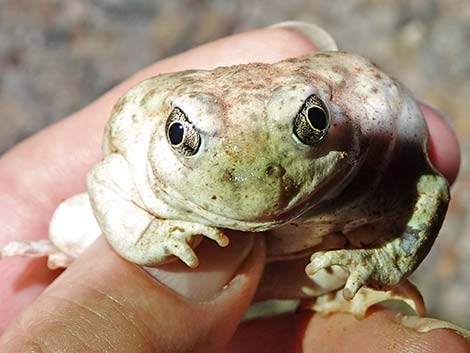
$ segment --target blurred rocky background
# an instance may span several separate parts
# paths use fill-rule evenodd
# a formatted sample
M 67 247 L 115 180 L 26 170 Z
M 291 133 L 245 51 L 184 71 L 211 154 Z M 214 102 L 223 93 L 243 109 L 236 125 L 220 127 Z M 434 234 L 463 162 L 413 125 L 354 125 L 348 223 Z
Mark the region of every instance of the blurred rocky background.
M 470 7 L 469 0 L 260 0 L 233 1 L 229 0 L 200 1 L 192 0 L 94 0 L 72 1 L 48 0 L 0 0 L 0 153 L 39 129 L 60 119 L 83 106 L 138 69 L 159 59 L 229 34 L 286 20 L 312 21 L 326 28 L 337 40 L 342 49 L 357 52 L 369 57 L 412 89 L 417 96 L 429 102 L 447 114 L 460 139 L 463 153 L 463 166 L 458 180 L 454 187 L 450 212 L 436 246 L 414 276 L 414 280 L 424 292 L 430 314 L 469 327 L 470 323 L 470 118 Z

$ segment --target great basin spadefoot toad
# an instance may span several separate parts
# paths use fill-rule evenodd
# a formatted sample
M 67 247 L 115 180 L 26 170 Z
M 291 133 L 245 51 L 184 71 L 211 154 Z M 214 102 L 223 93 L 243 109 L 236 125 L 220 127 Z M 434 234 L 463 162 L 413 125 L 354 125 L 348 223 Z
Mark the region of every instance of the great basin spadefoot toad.
M 157 266 L 175 255 L 191 267 L 199 266 L 194 249 L 202 235 L 224 246 L 229 242 L 223 229 L 266 232 L 269 258 L 277 260 L 311 254 L 311 260 L 305 271 L 314 280 L 323 281 L 322 290 L 312 294 L 316 296 L 343 287 L 344 298 L 351 300 L 362 286 L 386 290 L 403 282 L 427 254 L 443 221 L 449 199 L 448 183 L 430 164 L 427 154 L 427 128 L 417 103 L 406 88 L 382 72 L 368 60 L 356 55 L 330 51 L 287 60 L 274 64 L 257 63 L 219 68 L 209 71 L 188 71 L 158 75 L 140 83 L 119 100 L 107 125 L 104 140 L 104 158 L 88 174 L 88 194 L 99 227 L 94 223 L 87 195 L 80 195 L 65 202 L 57 211 L 51 225 L 50 240 L 30 243 L 12 242 L 2 249 L 2 257 L 16 255 L 49 256 L 50 267 L 65 266 L 102 232 L 117 252 L 130 261 L 143 266 Z M 327 282 L 319 277 L 329 271 L 334 280 Z

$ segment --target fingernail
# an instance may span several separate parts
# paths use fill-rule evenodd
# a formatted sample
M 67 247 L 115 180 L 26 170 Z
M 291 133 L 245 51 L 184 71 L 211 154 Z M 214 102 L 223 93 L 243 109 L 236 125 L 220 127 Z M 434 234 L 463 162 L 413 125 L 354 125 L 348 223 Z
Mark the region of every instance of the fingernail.
M 419 105 L 423 108 L 428 110 L 434 114 L 435 115 L 441 118 L 447 125 L 447 126 L 453 130 L 455 130 L 453 124 L 452 120 L 450 119 L 448 115 L 435 106 L 427 102 L 418 99 Z
M 320 51 L 337 51 L 338 49 L 336 42 L 330 34 L 320 27 L 312 23 L 300 21 L 286 21 L 271 25 L 269 28 L 281 28 L 294 31 L 296 32 L 309 41 Z
M 400 314 L 396 314 L 396 321 L 403 326 L 414 330 L 419 333 L 423 333 L 438 329 L 449 329 L 469 340 L 470 340 L 470 331 L 448 322 L 436 319 L 424 317 L 412 316 L 408 316 Z
M 230 243 L 227 247 L 221 248 L 213 241 L 206 239 L 194 250 L 199 258 L 199 265 L 195 270 L 188 267 L 180 261 L 176 261 L 153 268 L 144 268 L 148 273 L 157 280 L 180 295 L 191 300 L 198 301 L 205 301 L 216 298 L 236 275 L 238 270 L 250 253 L 253 247 L 253 235 L 245 233 L 232 231 L 227 233 L 230 239 Z
M 456 129 L 453 129 L 450 120 L 440 111 L 426 103 L 419 102 L 419 105 L 426 119 L 430 137 L 428 147 L 428 153 L 430 160 L 434 167 L 442 173 L 446 177 L 450 184 L 454 182 L 458 174 L 461 158 L 461 152 L 456 132 Z

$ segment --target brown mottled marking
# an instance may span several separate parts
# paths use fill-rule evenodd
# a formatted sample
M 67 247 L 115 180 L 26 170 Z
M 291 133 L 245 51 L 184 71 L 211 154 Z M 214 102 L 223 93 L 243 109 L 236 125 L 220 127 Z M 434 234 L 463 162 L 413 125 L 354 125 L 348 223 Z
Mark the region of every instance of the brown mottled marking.
M 231 182 L 233 179 L 233 170 L 231 169 L 226 169 L 224 173 L 223 172 L 223 176 L 222 179 L 226 181 Z
M 349 71 L 346 67 L 338 65 L 333 65 L 332 67 L 332 71 L 338 74 L 345 76 L 347 76 Z
M 122 96 L 115 105 L 113 109 L 113 113 L 116 114 L 121 113 L 124 107 L 127 103 L 128 101 L 128 97 L 126 96 Z
M 155 96 L 158 92 L 159 92 L 157 88 L 152 88 L 143 96 L 139 103 L 140 103 L 140 106 L 145 106 L 151 97 Z

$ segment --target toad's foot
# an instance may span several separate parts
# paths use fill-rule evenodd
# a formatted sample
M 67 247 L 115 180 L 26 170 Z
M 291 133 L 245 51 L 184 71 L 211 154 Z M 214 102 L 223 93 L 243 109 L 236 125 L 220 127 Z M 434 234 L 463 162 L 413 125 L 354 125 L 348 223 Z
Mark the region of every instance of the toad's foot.
M 449 200 L 448 182 L 440 175 L 422 175 L 418 181 L 416 193 L 417 199 L 405 228 L 399 236 L 388 238 L 380 238 L 374 248 L 332 250 L 324 252 L 317 252 L 312 255 L 310 264 L 306 268 L 306 274 L 311 275 L 322 269 L 327 269 L 333 265 L 342 266 L 350 273 L 343 290 L 344 299 L 351 300 L 359 289 L 363 286 L 367 286 L 379 289 L 388 289 L 402 282 L 407 276 L 413 272 L 429 251 L 442 223 Z
M 407 280 L 387 291 L 382 291 L 364 287 L 359 290 L 352 300 L 345 300 L 341 290 L 334 292 L 325 294 L 313 299 L 306 300 L 301 305 L 301 309 L 311 309 L 322 314 L 328 314 L 338 312 L 344 312 L 353 314 L 358 318 L 364 318 L 368 309 L 373 305 L 387 301 L 394 300 L 405 302 L 416 313 L 420 316 L 424 316 L 426 314 L 424 302 L 422 296 L 413 284 L 408 281 Z
M 35 257 L 48 257 L 48 267 L 52 269 L 68 267 L 73 260 L 73 258 L 60 250 L 49 240 L 39 240 L 37 241 L 14 241 L 7 243 L 4 247 L 0 249 L 0 259 L 3 258 L 16 256 Z
M 199 262 L 193 250 L 196 245 L 199 236 L 205 236 L 215 241 L 221 246 L 226 246 L 229 242 L 228 237 L 218 228 L 194 222 L 161 218 L 157 216 L 159 212 L 151 212 L 144 203 L 131 174 L 127 160 L 120 154 L 110 154 L 90 171 L 88 175 L 88 189 L 93 206 L 95 216 L 102 231 L 113 248 L 123 257 L 132 262 L 142 266 L 156 266 L 166 262 L 174 255 L 193 268 L 197 267 Z
M 207 226 L 197 223 L 180 221 L 164 220 L 159 220 L 153 222 L 146 233 L 136 243 L 136 247 L 149 246 L 161 247 L 161 259 L 173 255 L 177 257 L 190 267 L 194 268 L 198 266 L 199 262 L 198 258 L 193 250 L 195 237 L 202 235 L 217 242 L 219 246 L 223 247 L 228 245 L 229 241 L 228 237 L 218 228 Z M 151 242 L 155 245 L 146 243 L 148 240 L 148 236 L 153 234 Z
M 343 290 L 344 299 L 351 300 L 362 286 L 367 285 L 378 288 L 389 287 L 395 286 L 402 280 L 403 276 L 402 272 L 395 266 L 396 262 L 386 248 L 378 248 L 376 249 L 354 249 L 336 250 L 314 253 L 311 258 L 311 262 L 307 266 L 305 270 L 307 275 L 311 276 L 322 269 L 326 269 L 334 265 L 342 266 L 350 273 Z

